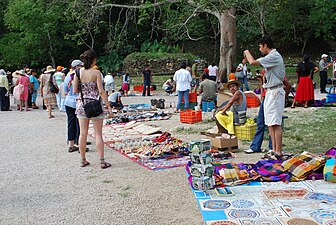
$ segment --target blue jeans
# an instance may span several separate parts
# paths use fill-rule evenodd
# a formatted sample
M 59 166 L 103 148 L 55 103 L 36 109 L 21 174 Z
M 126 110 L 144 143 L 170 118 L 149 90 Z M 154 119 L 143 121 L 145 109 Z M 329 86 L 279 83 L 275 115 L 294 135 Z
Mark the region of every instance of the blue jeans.
M 256 152 L 261 152 L 261 147 L 263 140 L 264 136 L 264 132 L 266 127 L 264 119 L 264 99 L 263 99 L 260 106 L 258 115 L 257 120 L 257 130 L 255 135 L 250 146 L 250 149 Z M 269 148 L 271 151 L 272 147 L 272 142 L 270 137 L 269 139 Z
M 68 106 L 65 106 L 66 114 L 67 112 L 68 130 L 68 141 L 74 141 L 75 144 L 78 144 L 78 140 L 80 131 L 78 118 L 77 117 L 75 113 L 76 109 Z
M 249 91 L 248 80 L 246 76 L 245 76 L 242 78 L 237 79 L 244 85 L 241 85 L 240 90 L 243 91 L 243 86 L 245 86 L 246 91 Z
M 148 89 L 147 96 L 150 96 L 150 89 L 151 81 L 146 79 L 144 81 L 144 85 L 142 86 L 144 86 L 142 95 L 145 96 L 146 94 L 146 87 Z
M 189 89 L 185 91 L 178 91 L 178 100 L 176 108 L 177 110 L 180 109 L 181 104 L 182 100 L 182 95 L 184 98 L 184 102 L 185 106 L 184 104 L 185 107 L 183 108 L 188 109 L 189 107 L 189 92 L 190 90 Z

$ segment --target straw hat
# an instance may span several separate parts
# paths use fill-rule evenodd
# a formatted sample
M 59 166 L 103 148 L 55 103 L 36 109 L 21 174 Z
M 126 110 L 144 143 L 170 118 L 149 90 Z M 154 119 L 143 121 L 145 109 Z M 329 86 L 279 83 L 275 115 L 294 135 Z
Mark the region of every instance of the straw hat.
M 224 88 L 229 89 L 228 87 L 232 84 L 236 84 L 238 88 L 239 87 L 243 84 L 239 81 L 235 80 L 230 80 L 222 86 L 224 86 Z
M 49 65 L 49 66 L 46 67 L 46 71 L 44 73 L 46 74 L 55 72 L 55 68 L 54 70 L 53 67 Z
M 25 76 L 27 75 L 24 70 L 18 70 L 20 71 L 16 71 L 16 75 L 17 74 Z

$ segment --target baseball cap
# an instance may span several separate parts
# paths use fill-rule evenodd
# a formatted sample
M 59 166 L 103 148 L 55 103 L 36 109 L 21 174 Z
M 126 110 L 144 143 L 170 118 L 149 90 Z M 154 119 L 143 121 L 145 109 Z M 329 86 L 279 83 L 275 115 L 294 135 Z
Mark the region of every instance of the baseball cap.
M 195 60 L 196 63 L 200 63 L 200 60 L 196 59 L 198 60 Z
M 321 58 L 324 58 L 329 56 L 326 54 L 322 54 Z
M 75 59 L 77 60 L 73 60 L 71 64 L 72 67 L 81 66 L 85 65 L 84 64 L 81 60 Z

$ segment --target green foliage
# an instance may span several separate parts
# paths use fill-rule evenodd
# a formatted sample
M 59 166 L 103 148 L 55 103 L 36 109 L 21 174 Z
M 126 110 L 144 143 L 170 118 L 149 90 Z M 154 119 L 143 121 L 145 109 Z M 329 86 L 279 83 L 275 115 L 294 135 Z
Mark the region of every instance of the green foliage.
M 103 56 L 101 56 L 97 58 L 97 63 L 102 70 L 102 71 L 106 73 L 109 72 L 114 72 L 120 70 L 122 65 L 123 61 L 118 54 L 114 51 L 113 50 L 110 54 Z
M 148 40 L 142 43 L 140 49 L 141 52 L 149 52 L 156 53 L 154 52 L 165 53 L 178 53 L 182 52 L 182 51 L 179 46 L 180 45 L 168 45 L 163 42 L 163 40 L 162 39 L 159 43 L 157 39 L 156 38 L 153 42 L 149 41 Z

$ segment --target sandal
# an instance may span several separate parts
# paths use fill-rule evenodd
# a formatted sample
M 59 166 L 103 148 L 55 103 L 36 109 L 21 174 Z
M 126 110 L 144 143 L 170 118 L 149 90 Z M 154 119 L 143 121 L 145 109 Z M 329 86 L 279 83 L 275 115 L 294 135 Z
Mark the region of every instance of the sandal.
M 72 146 L 74 147 L 69 147 L 68 152 L 72 153 L 71 152 L 79 151 L 79 148 L 76 146 Z
M 85 160 L 87 159 L 83 159 L 81 163 L 81 167 L 85 167 L 89 165 L 91 164 L 87 161 Z
M 101 163 L 100 161 L 101 167 L 103 169 L 105 169 L 111 167 L 111 164 L 107 162 L 106 162 L 104 158 L 100 159 Z
M 101 162 L 101 168 L 103 169 L 107 169 L 105 168 L 111 167 L 111 164 L 105 161 L 103 162 Z

